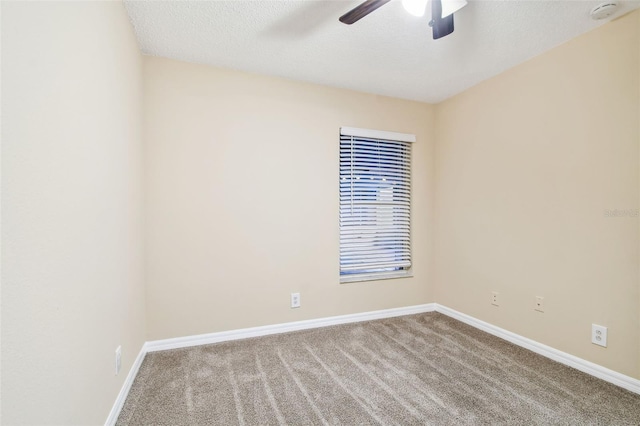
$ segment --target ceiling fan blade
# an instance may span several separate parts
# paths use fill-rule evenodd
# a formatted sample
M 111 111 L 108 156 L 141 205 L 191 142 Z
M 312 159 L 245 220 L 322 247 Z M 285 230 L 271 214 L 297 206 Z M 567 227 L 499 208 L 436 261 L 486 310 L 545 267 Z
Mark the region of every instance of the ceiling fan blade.
M 354 23 L 377 9 L 390 1 L 391 0 L 367 0 L 350 11 L 341 16 L 338 21 L 349 25 Z
M 454 31 L 454 24 L 453 13 L 443 18 L 442 17 L 442 4 L 441 0 L 432 0 L 432 19 L 430 23 L 432 25 L 433 35 L 434 40 L 441 38 L 450 34 Z

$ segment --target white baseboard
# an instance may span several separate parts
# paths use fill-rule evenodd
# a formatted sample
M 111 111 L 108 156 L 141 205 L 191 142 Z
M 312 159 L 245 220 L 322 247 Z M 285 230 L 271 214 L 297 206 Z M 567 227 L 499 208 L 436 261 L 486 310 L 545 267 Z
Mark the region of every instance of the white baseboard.
M 147 352 L 145 343 L 140 350 L 126 378 L 114 404 L 105 423 L 105 426 L 113 426 L 116 422 L 133 383 Z
M 563 364 L 626 389 L 640 395 L 640 380 L 625 375 L 588 361 L 527 338 L 467 315 L 436 303 L 436 311 L 498 337 L 524 348 Z
M 434 311 L 436 305 L 433 303 L 406 307 L 389 309 L 315 319 L 263 326 L 227 331 L 198 335 L 152 341 L 147 342 L 145 346 L 148 352 L 188 347 L 242 339 L 316 328 L 328 326 L 386 318 L 408 315 Z

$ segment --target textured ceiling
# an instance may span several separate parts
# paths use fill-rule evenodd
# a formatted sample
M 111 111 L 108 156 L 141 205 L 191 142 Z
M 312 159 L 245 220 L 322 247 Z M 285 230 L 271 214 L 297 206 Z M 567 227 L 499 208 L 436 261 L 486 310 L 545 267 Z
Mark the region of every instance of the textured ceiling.
M 337 18 L 358 4 L 360 0 L 306 1 L 136 1 L 124 0 L 143 53 L 153 55 L 311 82 L 372 93 L 433 103 L 446 99 L 482 81 L 604 23 L 589 18 L 590 9 L 603 1 L 575 0 L 533 1 L 529 0 L 470 0 L 469 5 L 455 14 L 455 33 L 434 42 L 428 23 L 430 13 L 419 19 L 405 12 L 399 0 L 389 3 L 351 26 L 340 23 Z M 640 0 L 619 1 L 620 7 L 614 18 L 640 6 Z

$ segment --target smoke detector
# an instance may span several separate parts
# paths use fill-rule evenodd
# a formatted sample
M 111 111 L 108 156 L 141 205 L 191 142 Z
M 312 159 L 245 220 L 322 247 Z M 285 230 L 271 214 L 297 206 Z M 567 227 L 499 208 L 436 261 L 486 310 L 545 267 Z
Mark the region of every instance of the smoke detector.
M 618 8 L 619 4 L 617 1 L 609 1 L 600 4 L 592 9 L 590 13 L 591 18 L 595 20 L 600 20 L 605 19 L 613 15 Z

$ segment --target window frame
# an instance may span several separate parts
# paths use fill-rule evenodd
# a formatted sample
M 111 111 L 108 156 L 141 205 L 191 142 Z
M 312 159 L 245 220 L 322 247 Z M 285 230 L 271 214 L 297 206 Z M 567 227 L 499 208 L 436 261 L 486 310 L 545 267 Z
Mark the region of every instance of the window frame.
M 365 129 L 350 127 L 340 127 L 340 152 L 342 153 L 343 138 L 349 137 L 359 139 L 372 139 L 392 143 L 406 143 L 408 150 L 407 162 L 406 166 L 408 170 L 408 196 L 409 200 L 408 207 L 408 259 L 409 265 L 407 269 L 403 269 L 387 271 L 366 271 L 362 273 L 353 272 L 349 273 L 343 273 L 343 258 L 342 254 L 343 244 L 343 220 L 342 213 L 339 214 L 339 249 L 340 264 L 339 269 L 340 283 L 384 280 L 385 279 L 405 278 L 413 276 L 413 266 L 412 257 L 413 253 L 412 244 L 412 217 L 413 197 L 412 182 L 413 178 L 412 167 L 412 144 L 416 142 L 416 136 L 411 134 Z M 342 174 L 344 170 L 341 164 L 338 178 L 340 184 Z M 342 197 L 343 191 L 342 186 L 340 189 L 340 197 Z M 341 213 L 342 208 L 338 209 Z M 385 177 L 389 178 L 389 174 Z

